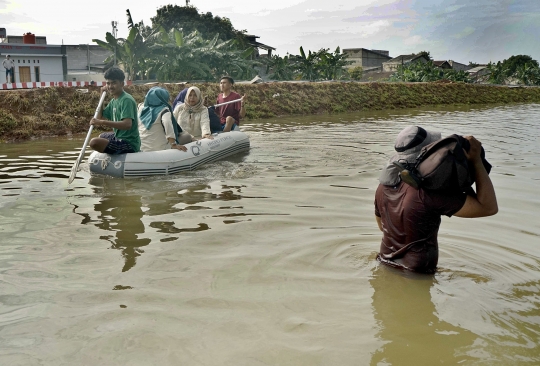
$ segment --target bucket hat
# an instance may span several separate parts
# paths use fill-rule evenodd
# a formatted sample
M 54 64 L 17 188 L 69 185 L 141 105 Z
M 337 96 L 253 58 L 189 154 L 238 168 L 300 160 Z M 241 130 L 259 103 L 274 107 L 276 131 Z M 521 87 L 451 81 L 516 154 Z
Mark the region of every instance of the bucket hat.
M 407 126 L 399 133 L 395 141 L 394 148 L 396 152 L 389 160 L 385 166 L 379 178 L 379 182 L 384 185 L 394 186 L 398 184 L 401 179 L 399 175 L 400 170 L 392 163 L 397 162 L 404 166 L 408 166 L 414 164 L 422 148 L 427 145 L 442 138 L 440 132 L 428 131 L 420 126 Z

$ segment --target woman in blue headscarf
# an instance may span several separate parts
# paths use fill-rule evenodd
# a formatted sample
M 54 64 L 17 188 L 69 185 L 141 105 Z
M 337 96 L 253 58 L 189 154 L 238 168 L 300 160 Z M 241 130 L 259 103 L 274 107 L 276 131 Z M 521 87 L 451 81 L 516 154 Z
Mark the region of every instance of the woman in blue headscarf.
M 183 132 L 176 121 L 169 103 L 169 92 L 165 89 L 161 87 L 153 87 L 148 92 L 143 103 L 139 104 L 138 108 L 139 120 L 139 132 L 141 140 L 141 151 L 145 152 L 162 150 L 171 148 L 183 151 L 187 150 L 184 144 L 191 142 L 191 135 Z

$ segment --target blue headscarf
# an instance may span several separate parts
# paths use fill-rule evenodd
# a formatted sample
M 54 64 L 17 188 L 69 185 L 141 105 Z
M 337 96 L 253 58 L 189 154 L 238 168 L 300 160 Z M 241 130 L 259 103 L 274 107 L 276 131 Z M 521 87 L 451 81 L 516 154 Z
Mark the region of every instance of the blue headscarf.
M 173 102 L 172 109 L 173 109 L 173 111 L 177 104 L 182 103 L 184 103 L 188 88 L 186 88 L 180 92 L 177 96 Z
M 141 111 L 140 118 L 141 121 L 147 130 L 149 130 L 160 114 L 164 109 L 168 109 L 171 114 L 171 117 L 175 135 L 176 142 L 178 143 L 178 137 L 180 132 L 182 131 L 173 115 L 173 111 L 168 102 L 169 98 L 169 92 L 165 89 L 161 87 L 152 87 L 148 92 L 145 98 L 144 105 Z

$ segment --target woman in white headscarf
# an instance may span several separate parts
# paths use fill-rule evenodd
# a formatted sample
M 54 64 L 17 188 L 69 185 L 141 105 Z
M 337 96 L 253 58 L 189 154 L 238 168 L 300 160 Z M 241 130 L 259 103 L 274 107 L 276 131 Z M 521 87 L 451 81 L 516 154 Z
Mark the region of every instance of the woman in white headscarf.
M 203 104 L 203 99 L 201 91 L 197 87 L 193 86 L 186 92 L 185 103 L 177 105 L 174 110 L 173 113 L 182 130 L 190 134 L 193 140 L 198 140 L 202 138 L 208 138 L 212 139 L 210 125 L 208 110 Z

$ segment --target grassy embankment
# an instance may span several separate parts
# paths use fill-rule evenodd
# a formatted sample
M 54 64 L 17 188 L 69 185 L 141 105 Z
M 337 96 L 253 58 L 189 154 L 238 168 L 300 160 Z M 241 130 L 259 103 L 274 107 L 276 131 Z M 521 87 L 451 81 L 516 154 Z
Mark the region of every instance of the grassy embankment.
M 248 93 L 247 114 L 248 119 L 268 118 L 281 116 L 334 113 L 353 111 L 412 108 L 431 105 L 496 104 L 540 102 L 540 88 L 514 88 L 454 83 L 345 83 L 335 82 L 313 83 L 276 83 L 258 84 L 237 84 L 234 89 L 241 94 Z M 100 97 L 100 89 L 92 86 L 87 93 L 80 93 L 74 88 L 49 88 L 0 92 L 0 142 L 23 140 L 39 137 L 82 133 L 86 132 Z M 152 85 L 126 86 L 127 93 L 131 93 L 137 102 L 142 102 L 147 91 Z M 216 83 L 207 84 L 196 84 L 211 102 L 215 101 L 219 89 Z M 184 84 L 164 84 L 173 98 L 184 88 Z

